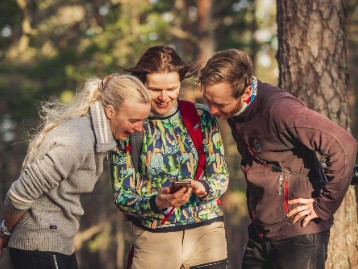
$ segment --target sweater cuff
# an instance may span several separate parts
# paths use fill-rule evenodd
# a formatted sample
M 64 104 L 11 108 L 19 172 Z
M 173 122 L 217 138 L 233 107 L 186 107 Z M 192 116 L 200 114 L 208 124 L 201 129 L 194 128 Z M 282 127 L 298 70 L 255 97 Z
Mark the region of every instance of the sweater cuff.
M 316 214 L 320 219 L 327 220 L 333 216 L 331 215 L 327 212 L 321 209 L 318 203 L 317 202 L 316 200 L 313 204 L 313 209 Z
M 199 180 L 198 182 L 202 183 L 205 189 L 206 193 L 206 195 L 204 196 L 198 197 L 203 200 L 204 199 L 209 195 L 210 188 L 208 182 L 204 180 Z
M 163 211 L 159 209 L 158 208 L 155 202 L 156 195 L 154 195 L 150 198 L 149 203 L 151 208 L 155 213 L 160 214 L 165 214 L 164 212 L 166 209 Z

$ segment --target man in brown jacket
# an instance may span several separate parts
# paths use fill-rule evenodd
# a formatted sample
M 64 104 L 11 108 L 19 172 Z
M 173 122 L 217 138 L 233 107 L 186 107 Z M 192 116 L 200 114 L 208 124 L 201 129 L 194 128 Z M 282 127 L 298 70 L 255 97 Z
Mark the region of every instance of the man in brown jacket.
M 333 223 L 333 215 L 340 205 L 351 182 L 354 163 L 357 151 L 357 142 L 348 132 L 327 118 L 308 108 L 304 103 L 285 91 L 256 79 L 252 74 L 252 61 L 244 52 L 234 49 L 217 52 L 200 72 L 199 79 L 205 98 L 210 108 L 210 112 L 219 118 L 228 121 L 239 152 L 242 156 L 241 167 L 247 180 L 247 203 L 252 223 L 249 227 L 249 239 L 243 261 L 243 268 L 289 268 L 293 269 L 312 268 L 323 268 L 327 257 L 327 249 L 330 228 Z

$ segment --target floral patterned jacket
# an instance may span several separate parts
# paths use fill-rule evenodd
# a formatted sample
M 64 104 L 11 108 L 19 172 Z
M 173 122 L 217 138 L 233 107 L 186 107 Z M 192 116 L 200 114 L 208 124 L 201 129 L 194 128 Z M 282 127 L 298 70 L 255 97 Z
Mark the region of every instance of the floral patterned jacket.
M 209 114 L 206 106 L 195 104 L 196 109 L 201 122 L 204 151 L 206 160 L 204 172 L 200 180 L 208 191 L 208 195 L 201 199 L 193 193 L 188 203 L 175 209 L 174 212 L 164 224 L 159 223 L 168 211 L 160 211 L 156 206 L 154 200 L 160 188 L 170 186 L 171 182 L 189 178 L 194 179 L 198 160 L 197 151 L 184 124 L 179 109 L 173 115 L 166 117 L 149 117 L 144 124 L 144 134 L 138 170 L 135 170 L 131 154 L 130 141 L 117 141 L 117 148 L 111 155 L 112 186 L 114 193 L 114 201 L 117 207 L 135 224 L 145 229 L 160 232 L 171 230 L 181 230 L 223 220 L 223 212 L 216 200 L 227 190 L 229 176 L 224 154 L 224 147 L 216 118 Z

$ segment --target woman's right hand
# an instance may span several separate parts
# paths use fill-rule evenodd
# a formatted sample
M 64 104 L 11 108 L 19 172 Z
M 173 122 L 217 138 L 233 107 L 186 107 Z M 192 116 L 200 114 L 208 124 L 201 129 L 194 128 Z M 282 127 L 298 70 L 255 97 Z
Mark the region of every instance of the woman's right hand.
M 10 237 L 3 235 L 5 236 L 1 236 L 0 239 L 0 256 L 2 253 L 4 248 L 6 248 L 8 244 L 9 238 Z
M 172 194 L 170 194 L 170 188 L 168 187 L 164 187 L 166 188 L 161 188 L 156 196 L 155 202 L 157 207 L 159 210 L 163 210 L 169 207 L 177 207 L 186 204 L 189 200 L 190 196 L 192 192 L 192 188 L 187 188 L 189 189 L 183 188 L 181 189 Z
M 19 220 L 20 220 L 25 213 L 27 211 L 24 211 L 20 213 L 10 213 L 9 211 L 5 211 L 5 217 L 3 223 L 2 221 L 1 226 L 2 232 L 4 228 L 5 233 L 3 232 L 0 233 L 0 256 L 2 253 L 4 248 L 7 247 L 8 243 L 11 233 Z

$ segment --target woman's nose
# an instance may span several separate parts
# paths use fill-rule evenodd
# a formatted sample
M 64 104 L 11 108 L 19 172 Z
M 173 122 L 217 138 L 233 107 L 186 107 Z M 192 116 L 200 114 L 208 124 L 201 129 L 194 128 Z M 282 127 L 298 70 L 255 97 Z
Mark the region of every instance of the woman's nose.
M 167 92 L 168 91 L 165 90 L 161 91 L 160 95 L 159 96 L 159 97 L 161 100 L 165 100 L 167 96 Z

